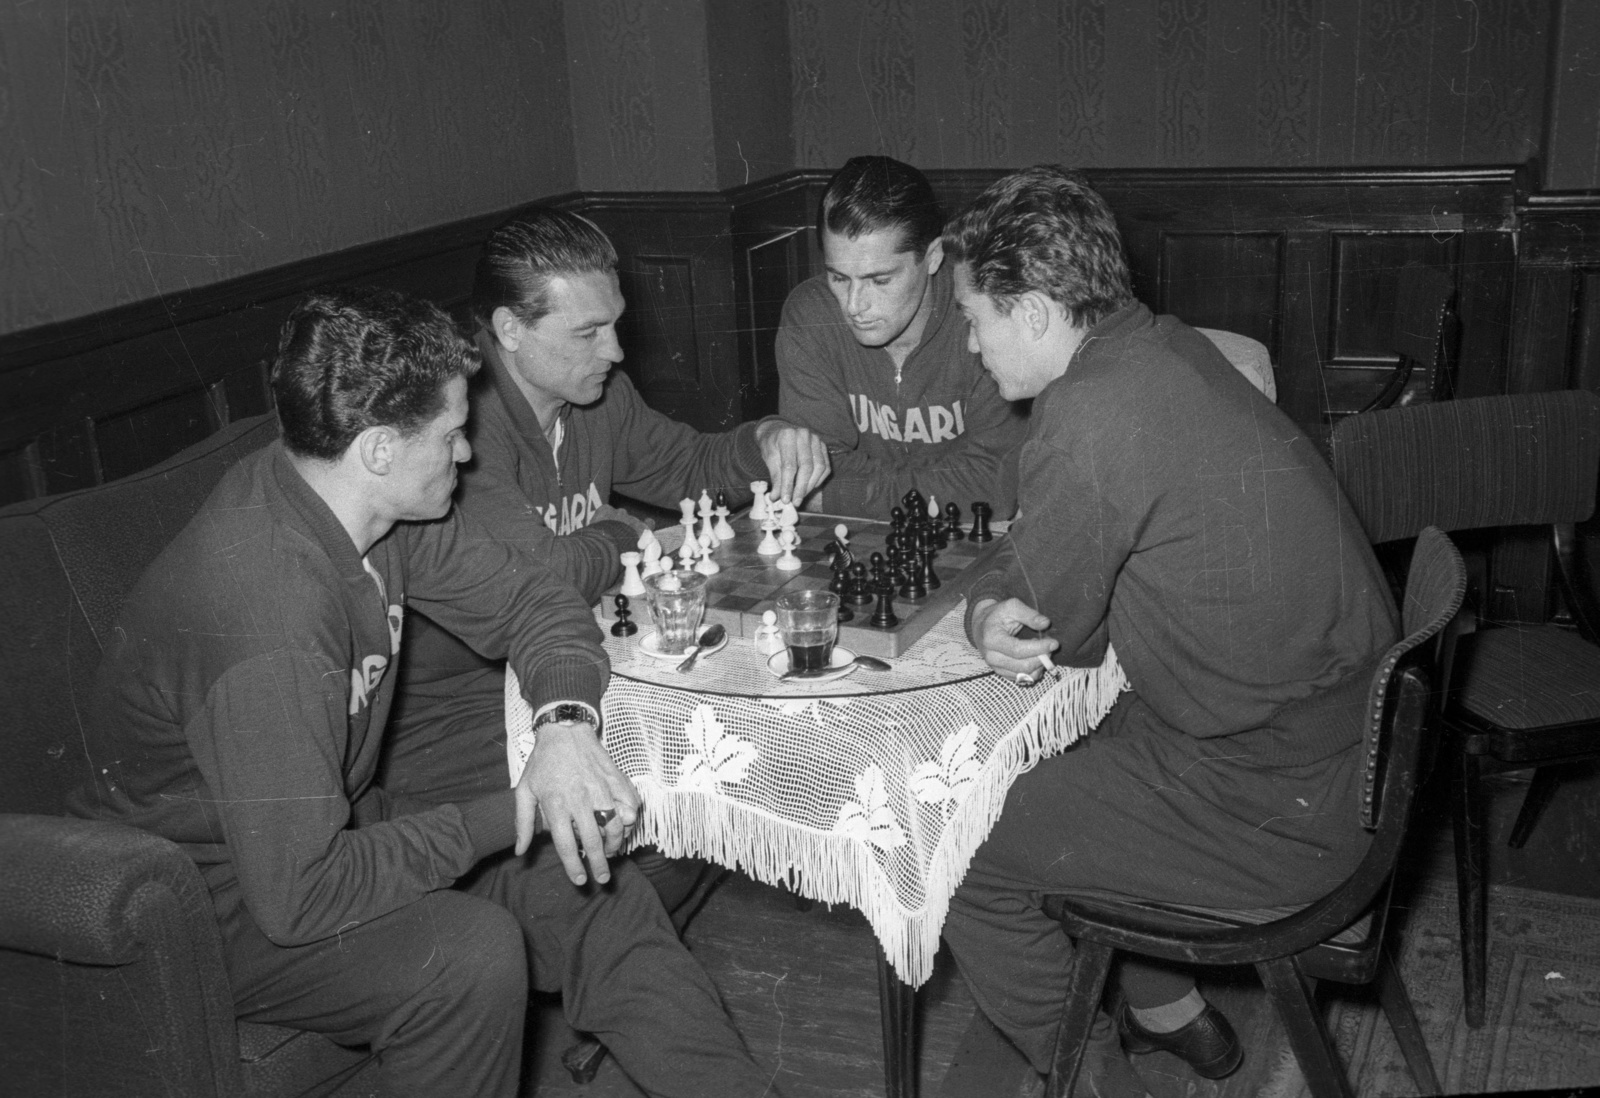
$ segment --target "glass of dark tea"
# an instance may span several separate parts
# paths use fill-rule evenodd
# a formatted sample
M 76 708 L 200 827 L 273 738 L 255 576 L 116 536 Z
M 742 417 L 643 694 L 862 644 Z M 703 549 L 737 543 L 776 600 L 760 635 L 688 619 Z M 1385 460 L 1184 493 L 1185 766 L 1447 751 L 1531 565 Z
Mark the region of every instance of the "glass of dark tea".
M 824 589 L 787 592 L 776 601 L 777 623 L 789 654 L 790 670 L 803 674 L 819 673 L 830 668 L 833 651 L 838 635 L 839 595 Z

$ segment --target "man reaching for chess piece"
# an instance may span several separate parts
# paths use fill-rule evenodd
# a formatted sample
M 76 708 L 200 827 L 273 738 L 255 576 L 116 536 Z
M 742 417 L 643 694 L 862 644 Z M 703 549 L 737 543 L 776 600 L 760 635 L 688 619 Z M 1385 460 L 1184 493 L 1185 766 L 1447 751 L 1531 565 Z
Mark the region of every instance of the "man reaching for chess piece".
M 713 488 L 739 506 L 752 480 L 765 479 L 782 499 L 800 499 L 820 484 L 830 471 L 825 445 L 813 432 L 770 417 L 717 435 L 699 432 L 645 406 L 627 377 L 611 369 L 623 356 L 615 328 L 624 308 L 611 241 L 590 221 L 566 211 L 536 205 L 493 230 L 477 267 L 471 305 L 484 369 L 475 381 L 470 435 L 476 460 L 462 472 L 459 507 L 499 537 L 566 577 L 591 605 L 620 577 L 620 553 L 635 550 L 642 524 L 607 503 L 614 491 L 659 507 L 676 510 L 680 500 Z M 501 662 L 487 660 L 430 621 L 418 620 L 403 658 L 396 717 L 380 775 L 387 789 L 436 802 L 458 800 L 507 783 Z M 649 860 L 670 910 L 689 892 L 695 874 Z
M 1156 316 L 1133 298 L 1116 222 L 1103 199 L 1074 174 L 1043 165 L 992 184 L 946 231 L 943 243 L 973 347 L 1008 399 L 1036 398 L 1019 461 L 1020 511 L 993 569 L 969 590 L 968 636 L 994 669 L 1032 682 L 1042 653 L 1061 665 L 1094 667 L 1112 648 L 1132 688 L 1084 741 L 1020 776 L 952 901 L 943 935 L 983 1011 L 1041 1073 L 1047 1071 L 1067 985 L 1072 944 L 1040 907 L 1040 894 L 1083 890 L 1178 904 L 1244 910 L 1310 903 L 1355 868 L 1369 845 L 1357 815 L 1366 691 L 1377 662 L 1396 636 L 1397 614 L 1367 540 L 1325 463 L 1302 431 L 1256 390 L 1205 337 L 1172 316 Z M 1210 1078 L 1227 1074 L 1240 1062 L 1240 1045 L 1224 1017 L 1200 996 L 1190 976 L 1128 959 L 1121 968 L 1121 1008 L 1097 1027 L 1076 1092 L 1106 1097 L 1146 1092 L 1118 1039 L 1131 1051 L 1171 1050 Z
M 913 167 L 884 156 L 855 156 L 833 176 L 823 194 L 817 227 L 825 272 L 796 286 L 786 301 L 776 342 L 780 414 L 823 435 L 833 457 L 833 476 L 807 504 L 809 510 L 877 519 L 910 488 L 946 500 L 990 499 L 1003 519 L 1011 516 L 1015 502 L 1014 453 L 1026 425 L 1017 407 L 1004 399 L 965 342 L 965 325 L 954 310 L 940 236 L 944 216 L 926 178 Z

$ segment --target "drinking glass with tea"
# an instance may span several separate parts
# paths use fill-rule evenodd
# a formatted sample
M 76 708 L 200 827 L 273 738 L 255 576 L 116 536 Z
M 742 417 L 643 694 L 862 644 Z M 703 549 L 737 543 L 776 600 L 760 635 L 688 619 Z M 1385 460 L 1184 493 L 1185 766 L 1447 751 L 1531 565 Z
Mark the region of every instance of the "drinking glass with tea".
M 802 674 L 820 673 L 830 668 L 833 651 L 838 635 L 838 594 L 822 589 L 787 592 L 776 601 L 777 623 L 789 655 L 790 670 Z

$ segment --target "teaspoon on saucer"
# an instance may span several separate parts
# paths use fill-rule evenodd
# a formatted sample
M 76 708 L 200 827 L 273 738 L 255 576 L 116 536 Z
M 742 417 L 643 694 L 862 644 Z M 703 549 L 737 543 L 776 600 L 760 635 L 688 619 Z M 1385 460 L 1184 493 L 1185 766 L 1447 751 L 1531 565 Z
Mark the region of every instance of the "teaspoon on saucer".
M 679 673 L 684 673 L 692 669 L 701 652 L 722 642 L 726 631 L 722 624 L 713 624 L 705 629 L 697 639 L 696 644 L 689 649 L 687 657 L 674 669 Z

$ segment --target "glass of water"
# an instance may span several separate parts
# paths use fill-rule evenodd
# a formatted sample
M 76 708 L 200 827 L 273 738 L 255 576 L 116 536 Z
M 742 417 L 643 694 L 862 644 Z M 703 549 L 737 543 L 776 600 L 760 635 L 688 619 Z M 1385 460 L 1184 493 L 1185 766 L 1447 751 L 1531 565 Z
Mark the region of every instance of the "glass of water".
M 655 646 L 660 653 L 672 655 L 683 653 L 695 640 L 705 607 L 708 579 L 706 575 L 687 569 L 677 569 L 654 574 L 645 578 L 646 597 L 656 631 Z

